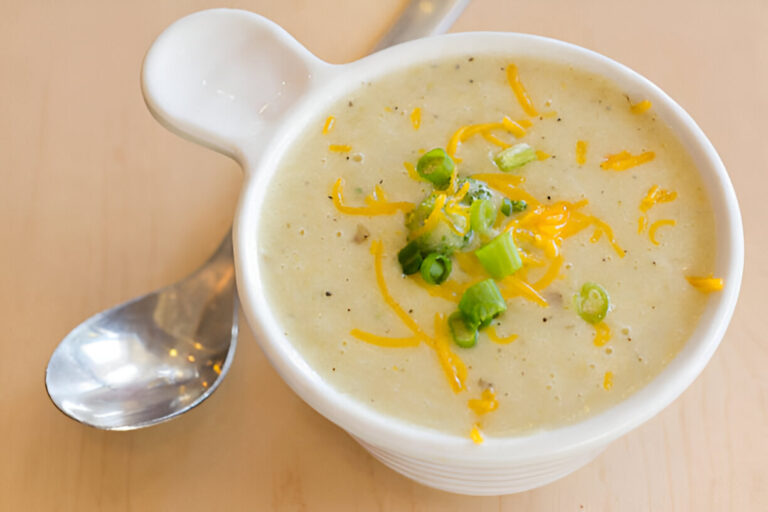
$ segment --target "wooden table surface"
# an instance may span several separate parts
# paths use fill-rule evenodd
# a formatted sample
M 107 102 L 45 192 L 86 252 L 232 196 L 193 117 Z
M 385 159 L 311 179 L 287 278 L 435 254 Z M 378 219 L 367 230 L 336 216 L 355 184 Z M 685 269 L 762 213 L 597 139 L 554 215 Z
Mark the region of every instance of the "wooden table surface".
M 347 435 L 299 400 L 269 366 L 246 326 L 242 325 L 237 357 L 224 384 L 205 404 L 173 422 L 136 432 L 108 433 L 85 427 L 61 415 L 47 399 L 43 382 L 45 363 L 59 340 L 83 319 L 104 308 L 183 277 L 207 258 L 229 227 L 242 177 L 235 162 L 173 136 L 154 121 L 143 104 L 139 82 L 141 59 L 156 35 L 175 19 L 196 10 L 223 5 L 253 10 L 277 21 L 320 57 L 338 63 L 362 57 L 395 18 L 405 1 L 347 0 L 178 0 L 86 1 L 2 0 L 0 10 L 0 326 L 0 511 L 331 510 L 495 510 L 653 510 L 737 511 L 768 510 L 768 348 L 763 337 L 766 324 L 765 291 L 768 286 L 768 198 L 768 4 L 765 0 L 531 1 L 475 0 L 456 23 L 455 31 L 492 30 L 521 31 L 555 37 L 601 52 L 626 64 L 658 83 L 692 114 L 717 147 L 731 174 L 744 216 L 747 261 L 741 297 L 731 327 L 709 366 L 685 394 L 656 418 L 611 445 L 597 460 L 570 476 L 536 491 L 502 497 L 476 498 L 448 494 L 417 485 L 375 461 Z

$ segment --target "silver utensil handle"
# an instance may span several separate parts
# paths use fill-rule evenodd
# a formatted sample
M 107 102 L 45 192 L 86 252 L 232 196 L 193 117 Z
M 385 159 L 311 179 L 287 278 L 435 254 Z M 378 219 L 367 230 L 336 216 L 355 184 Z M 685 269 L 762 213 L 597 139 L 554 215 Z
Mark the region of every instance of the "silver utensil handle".
M 371 52 L 374 52 L 410 40 L 446 32 L 454 24 L 471 0 L 413 0 L 407 4 L 404 10 L 399 16 L 398 20 L 379 41 Z

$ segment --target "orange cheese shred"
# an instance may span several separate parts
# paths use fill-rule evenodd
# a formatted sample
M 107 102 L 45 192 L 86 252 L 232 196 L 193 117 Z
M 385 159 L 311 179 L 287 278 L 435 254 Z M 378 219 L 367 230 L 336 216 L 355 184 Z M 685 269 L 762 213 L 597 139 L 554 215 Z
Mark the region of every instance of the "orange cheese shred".
M 415 180 L 418 181 L 422 181 L 421 177 L 418 173 L 414 165 L 409 162 L 404 162 L 403 165 L 406 170 L 407 171 L 410 178 Z
M 648 232 L 649 238 L 654 245 L 660 245 L 656 238 L 656 232 L 660 227 L 665 226 L 672 226 L 676 225 L 676 221 L 672 219 L 662 219 L 656 221 L 650 225 Z
M 610 154 L 606 156 L 604 161 L 599 165 L 602 169 L 606 170 L 623 171 L 642 164 L 652 161 L 655 157 L 655 153 L 651 151 L 647 151 L 637 155 L 633 155 L 627 151 L 623 151 L 615 154 Z
M 519 78 L 517 66 L 514 64 L 509 64 L 506 69 L 507 80 L 518 102 L 528 116 L 537 116 L 538 113 L 533 104 L 531 99 Z
M 638 234 L 640 234 L 644 231 L 647 226 L 648 221 L 647 216 L 643 215 L 639 217 L 638 222 Z
M 535 153 L 538 160 L 541 161 L 548 159 L 551 155 L 545 152 L 540 150 L 536 150 Z
M 704 277 L 686 276 L 686 280 L 696 289 L 705 293 L 709 293 L 722 290 L 724 286 L 724 280 L 721 278 L 715 278 L 711 275 Z
M 584 165 L 586 162 L 586 158 L 588 143 L 582 140 L 578 140 L 576 144 L 576 160 L 579 165 Z
M 525 136 L 527 132 L 523 126 L 517 122 L 516 122 L 505 116 L 502 120 L 502 124 L 504 128 L 518 138 L 521 138 Z
M 657 204 L 674 201 L 677 197 L 677 193 L 674 191 L 669 191 L 662 189 L 657 185 L 653 185 L 648 191 L 645 197 L 642 199 L 639 207 L 640 211 L 644 213 Z
M 494 327 L 489 325 L 485 330 L 489 339 L 495 343 L 500 344 L 508 344 L 514 342 L 518 338 L 518 334 L 513 334 L 506 337 L 502 337 L 498 336 Z
M 393 348 L 413 347 L 420 345 L 420 339 L 415 336 L 397 338 L 380 336 L 357 329 L 351 329 L 350 335 L 362 341 L 372 344 L 384 347 Z
M 478 415 L 483 415 L 495 411 L 499 406 L 495 393 L 491 388 L 486 388 L 481 394 L 481 399 L 472 399 L 468 400 L 468 407 Z
M 603 388 L 607 391 L 611 390 L 613 386 L 613 372 L 609 371 L 605 373 L 603 381 Z
M 412 111 L 410 115 L 410 120 L 412 124 L 414 130 L 418 130 L 420 128 L 421 120 L 421 110 L 419 107 L 415 107 Z
M 408 202 L 391 202 L 387 201 L 382 189 L 377 186 L 373 194 L 365 199 L 368 206 L 353 207 L 344 205 L 343 190 L 344 180 L 340 177 L 335 183 L 332 190 L 332 200 L 337 210 L 343 213 L 351 215 L 362 215 L 369 216 L 394 214 L 399 211 L 407 212 L 413 209 L 413 204 Z
M 326 135 L 332 131 L 335 124 L 335 117 L 331 115 L 326 120 L 323 126 L 322 131 L 323 134 Z
M 475 444 L 481 444 L 485 441 L 482 435 L 478 423 L 474 423 L 470 432 L 470 437 Z
M 611 338 L 611 331 L 608 325 L 604 322 L 600 322 L 595 325 L 595 335 L 593 340 L 593 344 L 598 347 L 601 347 L 608 343 Z
M 652 103 L 648 100 L 644 100 L 636 104 L 630 106 L 630 111 L 634 114 L 642 114 L 648 110 L 652 107 Z
M 340 145 L 333 144 L 329 145 L 328 149 L 333 152 L 350 152 L 352 148 L 348 145 Z
M 451 386 L 452 390 L 456 393 L 466 389 L 467 368 L 461 359 L 451 350 L 452 338 L 450 334 L 445 316 L 439 313 L 434 316 L 435 337 L 427 341 L 436 353 L 441 366 Z

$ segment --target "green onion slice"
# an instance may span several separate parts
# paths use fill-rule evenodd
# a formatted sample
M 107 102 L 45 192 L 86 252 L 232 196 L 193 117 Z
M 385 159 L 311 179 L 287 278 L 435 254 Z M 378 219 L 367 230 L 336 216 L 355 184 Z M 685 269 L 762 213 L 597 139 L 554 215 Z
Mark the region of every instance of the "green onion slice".
M 496 209 L 493 201 L 486 199 L 474 200 L 470 208 L 470 226 L 473 231 L 481 234 L 486 233 L 496 220 Z
M 433 252 L 426 257 L 421 264 L 420 271 L 423 278 L 427 283 L 434 285 L 438 285 L 445 281 L 451 273 L 452 265 L 451 259 L 444 254 Z
M 536 155 L 535 152 L 531 146 L 525 143 L 519 143 L 503 150 L 498 153 L 494 159 L 499 169 L 504 172 L 508 172 L 518 168 L 526 164 L 531 161 L 536 159 Z
M 508 198 L 504 198 L 500 209 L 501 213 L 505 215 L 506 216 L 510 216 L 512 212 L 513 204 L 512 206 L 512 201 Z
M 581 318 L 587 322 L 593 324 L 598 323 L 604 319 L 610 306 L 610 300 L 607 291 L 599 284 L 592 282 L 588 282 L 583 285 L 579 294 L 575 295 L 574 300 L 577 311 Z
M 421 255 L 418 243 L 416 241 L 412 241 L 398 252 L 398 260 L 402 267 L 403 273 L 406 275 L 414 274 L 419 271 L 422 264 L 423 259 Z
M 422 155 L 417 164 L 417 171 L 419 175 L 433 184 L 436 189 L 443 190 L 449 186 L 455 166 L 453 161 L 449 155 L 441 148 L 436 148 Z
M 477 327 L 468 324 L 462 312 L 461 311 L 457 311 L 449 316 L 448 321 L 449 326 L 454 342 L 459 346 L 463 348 L 471 348 L 477 343 Z
M 506 304 L 495 282 L 491 279 L 487 279 L 471 286 L 465 291 L 461 298 L 458 306 L 466 321 L 470 325 L 474 325 L 480 328 L 486 327 L 497 316 L 506 310 Z
M 506 231 L 479 249 L 475 251 L 475 254 L 487 272 L 495 279 L 499 280 L 516 272 L 522 267 L 522 261 L 516 246 L 509 231 Z

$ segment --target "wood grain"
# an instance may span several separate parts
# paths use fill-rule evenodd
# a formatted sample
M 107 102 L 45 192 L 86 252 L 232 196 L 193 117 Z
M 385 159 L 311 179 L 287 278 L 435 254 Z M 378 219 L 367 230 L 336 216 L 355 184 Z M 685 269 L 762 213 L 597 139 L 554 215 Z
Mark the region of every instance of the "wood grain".
M 136 0 L 131 2 L 8 0 L 0 3 L 0 324 L 5 327 L 0 342 L 0 511 L 331 510 L 505 511 L 522 510 L 768 510 L 768 380 L 764 289 L 768 288 L 767 177 L 768 3 L 762 0 L 596 1 L 591 2 L 476 0 L 459 20 L 454 30 L 517 30 L 555 37 L 594 49 L 629 65 L 660 85 L 683 105 L 708 133 L 729 168 L 744 213 L 747 259 L 742 295 L 728 334 L 709 366 L 689 390 L 659 416 L 617 442 L 589 466 L 552 485 L 523 494 L 490 498 L 469 498 L 428 489 L 403 478 L 372 459 L 344 433 L 311 410 L 286 387 L 265 360 L 245 325 L 234 366 L 220 390 L 201 407 L 170 423 L 133 433 L 105 433 L 82 426 L 62 416 L 48 401 L 43 384 L 44 365 L 59 339 L 84 318 L 113 304 L 182 277 L 205 259 L 228 228 L 241 182 L 238 166 L 225 158 L 177 138 L 159 126 L 147 112 L 140 93 L 139 70 L 144 53 L 160 30 L 183 14 L 225 3 L 209 0 Z M 369 50 L 405 3 L 368 0 L 255 0 L 226 2 L 273 18 L 321 57 L 334 63 L 352 60 Z

